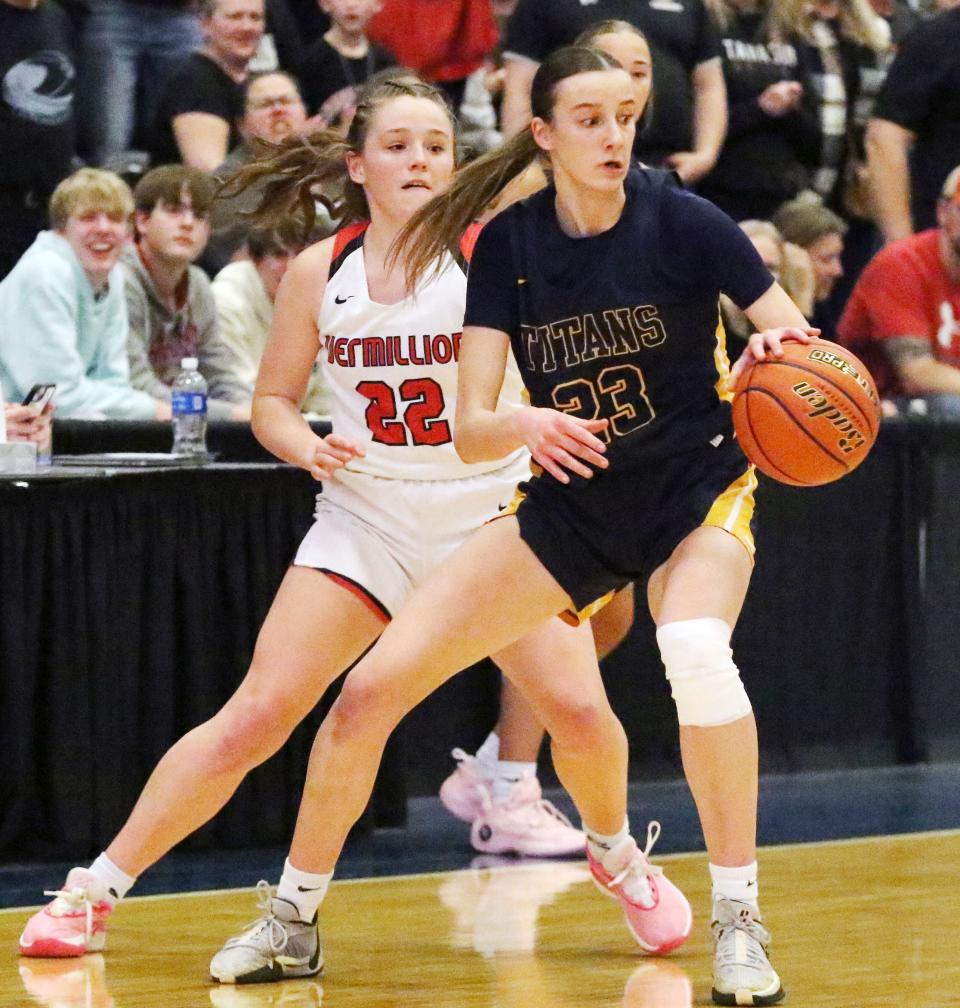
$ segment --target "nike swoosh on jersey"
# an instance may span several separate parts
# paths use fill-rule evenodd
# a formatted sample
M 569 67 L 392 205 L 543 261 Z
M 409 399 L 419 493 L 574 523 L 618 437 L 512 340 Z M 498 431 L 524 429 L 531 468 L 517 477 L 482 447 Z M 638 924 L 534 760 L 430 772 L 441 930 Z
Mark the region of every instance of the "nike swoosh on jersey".
M 343 304 L 349 299 L 353 297 L 353 295 L 348 295 L 343 298 L 335 295 L 334 299 L 336 304 Z

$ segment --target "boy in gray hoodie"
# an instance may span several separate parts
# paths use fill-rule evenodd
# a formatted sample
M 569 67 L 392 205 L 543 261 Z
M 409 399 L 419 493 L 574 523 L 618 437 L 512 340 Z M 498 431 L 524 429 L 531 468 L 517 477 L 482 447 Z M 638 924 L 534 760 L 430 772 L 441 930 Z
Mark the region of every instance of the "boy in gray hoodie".
M 208 385 L 210 417 L 217 419 L 249 420 L 250 392 L 234 371 L 232 353 L 219 335 L 216 309 L 208 277 L 193 263 L 202 252 L 210 235 L 209 215 L 215 192 L 215 184 L 209 176 L 182 164 L 155 167 L 140 180 L 134 191 L 136 241 L 124 251 L 121 261 L 124 272 L 129 331 L 127 346 L 132 386 L 168 402 L 183 357 L 196 357 Z

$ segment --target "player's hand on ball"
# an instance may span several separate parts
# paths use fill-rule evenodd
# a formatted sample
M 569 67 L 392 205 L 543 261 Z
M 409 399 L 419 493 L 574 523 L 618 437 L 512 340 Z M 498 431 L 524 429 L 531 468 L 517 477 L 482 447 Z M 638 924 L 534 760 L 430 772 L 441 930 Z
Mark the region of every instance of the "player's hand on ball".
M 731 369 L 729 385 L 734 386 L 745 369 L 770 356 L 777 358 L 783 357 L 783 341 L 793 341 L 801 343 L 808 343 L 820 334 L 819 328 L 779 327 L 751 335 L 743 352 Z
M 524 441 L 535 462 L 562 483 L 569 483 L 570 479 L 567 471 L 589 479 L 594 473 L 590 466 L 605 468 L 610 464 L 604 455 L 607 446 L 595 435 L 608 426 L 608 420 L 586 420 L 547 408 L 527 407 L 521 411 Z
M 306 467 L 314 479 L 318 481 L 328 479 L 339 469 L 352 459 L 363 457 L 366 452 L 356 443 L 332 433 L 325 437 L 316 439 L 313 448 L 313 454 L 309 459 Z

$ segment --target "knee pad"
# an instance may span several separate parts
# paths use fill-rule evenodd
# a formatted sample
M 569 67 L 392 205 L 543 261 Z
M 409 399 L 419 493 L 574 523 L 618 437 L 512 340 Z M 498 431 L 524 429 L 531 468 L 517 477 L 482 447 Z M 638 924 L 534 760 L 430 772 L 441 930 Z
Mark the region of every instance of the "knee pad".
M 752 709 L 729 645 L 731 630 L 723 620 L 716 618 L 700 618 L 669 623 L 657 629 L 657 640 L 677 711 L 680 725 L 710 727 L 729 723 L 748 715 Z

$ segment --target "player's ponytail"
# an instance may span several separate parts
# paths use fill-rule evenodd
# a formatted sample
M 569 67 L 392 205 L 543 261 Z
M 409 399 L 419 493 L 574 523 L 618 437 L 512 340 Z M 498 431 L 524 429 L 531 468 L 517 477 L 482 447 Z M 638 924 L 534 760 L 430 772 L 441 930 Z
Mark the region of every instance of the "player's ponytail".
M 317 202 L 325 204 L 335 218 L 342 218 L 348 213 L 345 158 L 350 148 L 341 134 L 331 129 L 323 129 L 304 136 L 292 136 L 277 144 L 257 143 L 257 158 L 245 165 L 224 181 L 217 194 L 217 198 L 232 198 L 255 186 L 260 190 L 258 204 L 248 217 L 254 226 L 269 229 L 295 222 L 306 236 L 311 232 L 315 220 Z M 361 207 L 350 207 L 355 217 L 364 216 L 365 199 Z
M 548 160 L 528 128 L 503 144 L 472 162 L 457 173 L 450 187 L 419 210 L 403 228 L 394 245 L 392 255 L 404 263 L 408 289 L 412 290 L 419 279 L 432 269 L 440 269 L 442 252 L 455 248 L 467 226 L 492 204 L 508 185 L 538 159 Z M 531 87 L 531 109 L 534 117 L 552 121 L 557 85 L 566 78 L 581 73 L 622 68 L 616 60 L 601 51 L 585 46 L 570 46 L 556 50 L 538 68 Z

